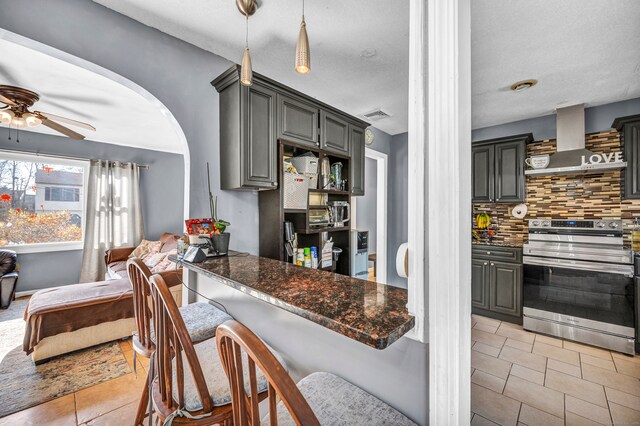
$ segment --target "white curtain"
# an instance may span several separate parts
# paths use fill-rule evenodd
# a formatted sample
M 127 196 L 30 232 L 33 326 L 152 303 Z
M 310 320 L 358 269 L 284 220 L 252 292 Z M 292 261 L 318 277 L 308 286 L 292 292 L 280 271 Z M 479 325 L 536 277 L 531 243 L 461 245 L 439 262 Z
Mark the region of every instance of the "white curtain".
M 80 278 L 80 282 L 87 282 L 100 281 L 105 279 L 104 255 L 106 250 L 118 247 L 137 246 L 142 239 L 144 234 L 139 187 L 139 167 L 135 164 L 95 160 L 91 162 L 87 192 L 87 209 L 85 225 L 84 251 Z

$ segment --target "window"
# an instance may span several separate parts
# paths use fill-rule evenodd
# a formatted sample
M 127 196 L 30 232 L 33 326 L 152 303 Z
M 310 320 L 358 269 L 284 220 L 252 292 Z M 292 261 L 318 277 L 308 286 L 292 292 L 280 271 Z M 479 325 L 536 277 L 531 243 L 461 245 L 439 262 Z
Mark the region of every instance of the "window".
M 50 187 L 45 187 L 45 201 L 60 201 L 79 202 L 80 192 L 79 188 Z
M 89 162 L 63 159 L 42 156 L 0 151 L 0 247 L 10 248 L 22 253 L 29 252 L 82 249 L 85 212 L 85 201 L 84 196 Z

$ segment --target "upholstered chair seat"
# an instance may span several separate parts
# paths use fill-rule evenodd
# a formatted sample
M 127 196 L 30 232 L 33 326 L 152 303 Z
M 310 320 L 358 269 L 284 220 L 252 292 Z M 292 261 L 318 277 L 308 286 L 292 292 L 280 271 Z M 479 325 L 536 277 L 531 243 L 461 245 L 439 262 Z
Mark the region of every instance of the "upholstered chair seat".
M 215 340 L 211 339 L 195 345 L 194 346 L 198 359 L 203 372 L 206 384 L 214 406 L 223 406 L 231 403 L 231 397 L 229 383 L 219 356 Z M 184 375 L 184 409 L 191 412 L 201 410 L 203 406 L 198 395 L 194 380 L 192 375 L 188 373 Z M 257 368 L 257 380 L 258 394 L 266 391 L 268 387 L 268 381 L 262 372 Z M 176 372 L 177 372 L 176 361 L 174 358 L 172 372 L 173 370 L 173 396 L 176 401 L 178 400 L 178 390 Z M 245 384 L 247 392 L 249 393 L 248 359 L 246 353 L 242 353 L 245 376 Z M 280 355 L 270 347 L 266 345 L 279 361 L 286 369 L 286 365 Z M 184 365 L 188 365 L 186 359 L 183 354 Z
M 318 372 L 307 376 L 297 383 L 298 388 L 316 416 L 321 425 L 374 425 L 415 426 L 414 422 L 387 404 L 367 392 L 336 375 L 324 372 Z M 278 416 L 277 421 L 278 426 L 295 426 L 296 424 L 286 408 L 283 402 L 279 402 L 277 409 Z M 266 426 L 270 425 L 269 414 L 261 420 L 261 425 Z

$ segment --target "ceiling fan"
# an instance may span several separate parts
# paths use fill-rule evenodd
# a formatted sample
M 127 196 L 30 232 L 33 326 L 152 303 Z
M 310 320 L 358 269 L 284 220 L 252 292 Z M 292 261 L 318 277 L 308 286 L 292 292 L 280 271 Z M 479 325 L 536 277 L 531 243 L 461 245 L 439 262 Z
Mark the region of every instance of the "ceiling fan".
M 85 136 L 70 129 L 58 123 L 59 121 L 73 126 L 82 128 L 93 131 L 97 130 L 91 125 L 86 123 L 45 112 L 28 110 L 40 99 L 38 94 L 32 91 L 19 87 L 4 85 L 0 85 L 0 103 L 6 104 L 4 108 L 0 108 L 0 123 L 11 125 L 17 128 L 24 128 L 35 127 L 39 125 L 43 125 L 76 140 L 84 140 Z

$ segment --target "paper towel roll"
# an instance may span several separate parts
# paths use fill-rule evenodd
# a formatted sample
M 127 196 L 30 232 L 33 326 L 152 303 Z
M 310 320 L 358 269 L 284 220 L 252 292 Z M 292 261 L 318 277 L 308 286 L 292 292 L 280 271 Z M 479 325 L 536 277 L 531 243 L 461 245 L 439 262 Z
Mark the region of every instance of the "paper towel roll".
M 396 258 L 396 269 L 397 273 L 400 277 L 407 278 L 408 276 L 408 243 L 404 243 L 399 246 L 397 251 Z

